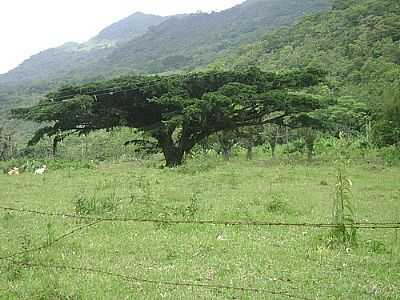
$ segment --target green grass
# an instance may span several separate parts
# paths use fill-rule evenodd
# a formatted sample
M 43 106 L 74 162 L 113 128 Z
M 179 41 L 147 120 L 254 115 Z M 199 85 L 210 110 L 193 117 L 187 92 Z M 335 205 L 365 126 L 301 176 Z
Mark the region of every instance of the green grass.
M 400 299 L 400 231 L 396 239 L 396 230 L 358 230 L 358 246 L 351 249 L 327 247 L 328 230 L 315 228 L 202 225 L 180 225 L 104 222 L 78 232 L 42 251 L 18 256 L 15 260 L 38 264 L 60 265 L 99 269 L 149 280 L 229 285 L 277 291 L 311 299 Z M 161 169 L 137 163 L 104 164 L 95 169 L 66 169 L 52 170 L 44 177 L 36 177 L 27 172 L 16 177 L 0 175 L 0 205 L 41 211 L 78 213 L 85 216 L 148 218 L 190 220 L 261 220 L 291 222 L 330 223 L 335 190 L 336 170 L 332 164 L 322 163 L 306 164 L 264 160 L 245 161 L 242 156 L 227 162 L 215 158 L 197 159 L 178 169 Z M 0 260 L 0 299 L 290 299 L 283 295 L 225 290 L 213 290 L 195 287 L 178 287 L 140 283 L 89 272 L 32 268 L 24 268 L 7 260 Z M 345 174 L 353 181 L 353 200 L 359 222 L 399 222 L 400 202 L 400 168 L 358 164 L 349 166 Z M 0 211 L 0 257 L 16 252 L 38 246 L 84 224 L 72 219 Z

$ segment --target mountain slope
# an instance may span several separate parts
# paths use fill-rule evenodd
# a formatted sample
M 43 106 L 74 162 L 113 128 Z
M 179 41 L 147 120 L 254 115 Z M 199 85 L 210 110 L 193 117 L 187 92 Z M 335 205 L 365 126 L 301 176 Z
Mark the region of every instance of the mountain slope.
M 22 83 L 27 85 L 35 81 L 50 81 L 75 82 L 101 75 L 109 76 L 134 72 L 145 73 L 157 73 L 185 68 L 191 68 L 208 63 L 243 43 L 253 41 L 262 34 L 277 27 L 292 23 L 305 14 L 329 8 L 331 0 L 251 0 L 227 10 L 217 13 L 206 14 L 202 13 L 167 18 L 137 13 L 108 27 L 100 32 L 98 36 L 83 44 L 74 44 L 70 43 L 58 48 L 46 50 L 32 57 L 15 69 L 4 75 L 0 75 L 0 83 Z
M 223 55 L 241 44 L 253 41 L 266 32 L 281 26 L 291 24 L 304 15 L 331 7 L 328 0 L 261 0 L 255 1 L 253 0 L 218 13 L 204 14 L 194 14 L 184 18 L 171 18 L 159 25 L 150 29 L 145 35 L 133 40 L 114 51 L 103 63 L 113 68 L 123 68 L 127 66 L 132 70 L 142 73 L 156 73 L 185 68 L 191 68 L 209 63 L 217 57 Z
M 26 60 L 16 68 L 4 75 L 0 75 L 0 84 L 24 83 L 28 85 L 40 81 L 46 81 L 59 80 L 68 81 L 73 79 L 78 81 L 86 77 L 90 77 L 90 72 L 84 72 L 80 76 L 80 70 L 86 70 L 111 53 L 114 48 L 119 44 L 143 34 L 147 31 L 150 26 L 157 25 L 166 20 L 166 17 L 157 16 L 140 13 L 135 13 L 128 17 L 117 22 L 102 30 L 98 35 L 87 42 L 82 44 L 74 43 L 67 43 L 57 48 L 48 49 L 37 54 Z
M 373 101 L 378 101 L 381 94 L 394 83 L 400 81 L 400 2 L 391 0 L 339 0 L 334 3 L 333 10 L 307 17 L 296 25 L 281 29 L 266 35 L 256 43 L 243 47 L 234 54 L 224 58 L 213 64 L 213 66 L 228 68 L 239 65 L 257 65 L 267 69 L 279 70 L 292 68 L 315 67 L 326 70 L 329 75 L 331 83 L 339 94 L 354 95 L 361 99 L 369 99 Z
M 100 32 L 93 40 L 100 40 L 116 41 L 121 42 L 129 40 L 146 33 L 149 27 L 157 25 L 164 21 L 169 17 L 161 17 L 161 16 L 145 14 L 140 12 L 137 12 L 126 18 L 107 27 Z

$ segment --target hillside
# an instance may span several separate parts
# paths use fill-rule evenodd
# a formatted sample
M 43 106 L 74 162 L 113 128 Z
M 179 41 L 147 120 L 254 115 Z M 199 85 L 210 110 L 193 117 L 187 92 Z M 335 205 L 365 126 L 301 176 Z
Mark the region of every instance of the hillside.
M 194 14 L 184 18 L 171 18 L 158 26 L 152 27 L 150 31 L 137 39 L 133 40 L 114 51 L 103 63 L 118 69 L 126 66 L 141 73 L 156 73 L 185 68 L 190 69 L 197 66 L 208 64 L 216 58 L 223 55 L 242 44 L 254 41 L 265 33 L 275 28 L 294 23 L 298 18 L 310 13 L 328 8 L 330 1 L 324 0 L 262 0 L 257 1 L 253 0 L 218 13 L 204 14 Z
M 105 28 L 96 36 L 87 42 L 81 44 L 70 42 L 65 44 L 60 47 L 45 50 L 29 58 L 16 68 L 4 75 L 0 75 L 0 84 L 20 84 L 34 86 L 42 83 L 39 81 L 48 81 L 61 80 L 65 81 L 74 80 L 80 80 L 92 76 L 88 70 L 100 60 L 110 54 L 120 44 L 126 41 L 144 34 L 150 26 L 158 25 L 168 18 L 140 13 L 135 13 Z M 86 70 L 83 74 L 79 74 L 81 70 Z
M 46 50 L 28 59 L 15 69 L 4 75 L 0 75 L 0 84 L 22 84 L 31 86 L 50 81 L 74 82 L 92 78 L 102 75 L 110 76 L 135 72 L 144 73 L 157 73 L 185 68 L 191 68 L 209 63 L 218 57 L 233 49 L 242 43 L 254 41 L 264 33 L 280 26 L 293 23 L 301 16 L 329 7 L 330 0 L 262 0 L 256 1 L 252 0 L 224 11 L 210 14 L 203 13 L 188 15 L 181 15 L 167 18 L 137 13 L 106 28 L 95 37 L 83 44 L 68 43 L 58 48 Z
M 214 63 L 212 67 L 232 68 L 233 66 L 254 64 L 268 70 L 279 70 L 312 66 L 328 71 L 331 84 L 339 94 L 354 95 L 363 100 L 379 101 L 379 97 L 386 88 L 400 81 L 400 2 L 391 0 L 368 0 L 348 1 L 336 1 L 332 10 L 306 17 L 296 25 L 287 27 L 265 35 L 262 39 L 254 43 L 240 48 L 236 53 Z
M 161 17 L 161 16 L 145 14 L 140 12 L 137 12 L 126 18 L 107 27 L 100 32 L 93 40 L 97 41 L 101 40 L 123 42 L 134 38 L 146 33 L 149 27 L 157 25 L 164 21 L 169 17 Z

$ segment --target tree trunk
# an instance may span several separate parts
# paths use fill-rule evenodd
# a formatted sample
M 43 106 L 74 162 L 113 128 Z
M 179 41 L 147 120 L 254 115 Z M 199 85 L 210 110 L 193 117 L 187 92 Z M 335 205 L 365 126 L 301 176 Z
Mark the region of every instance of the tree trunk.
M 309 162 L 312 161 L 313 157 L 314 149 L 314 144 L 317 136 L 315 130 L 311 128 L 305 128 L 300 132 L 302 132 L 304 139 L 307 151 L 307 158 Z
M 166 167 L 173 168 L 178 166 L 182 164 L 184 156 L 184 151 L 181 149 L 172 145 L 167 146 L 163 147 L 163 152 L 165 159 L 166 163 Z
M 174 156 L 165 156 L 166 163 L 166 167 L 170 168 L 174 168 L 180 166 L 182 164 L 183 160 L 183 154 L 178 154 Z
M 272 154 L 272 158 L 275 159 L 276 155 L 275 156 L 276 144 L 277 143 L 273 142 L 271 143 L 270 144 Z
M 248 160 L 252 160 L 253 156 L 253 154 L 252 147 L 250 146 L 247 147 L 246 159 Z
M 312 142 L 311 144 L 307 144 L 306 146 L 307 150 L 307 158 L 309 162 L 311 162 L 313 158 L 313 155 L 314 145 Z
M 57 153 L 57 151 L 58 141 L 59 143 L 57 135 L 55 138 L 54 136 L 52 147 L 52 153 L 53 157 L 56 157 Z
M 228 148 L 224 148 L 223 146 L 222 152 L 224 160 L 228 161 L 230 158 L 230 149 Z

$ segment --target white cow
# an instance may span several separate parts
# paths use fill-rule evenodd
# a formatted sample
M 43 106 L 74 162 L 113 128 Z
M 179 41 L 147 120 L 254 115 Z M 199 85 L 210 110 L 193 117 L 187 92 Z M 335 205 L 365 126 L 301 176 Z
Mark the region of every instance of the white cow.
M 19 168 L 15 167 L 9 171 L 8 174 L 8 175 L 12 176 L 19 175 Z
M 45 174 L 48 170 L 47 166 L 45 165 L 43 165 L 42 168 L 36 169 L 34 173 L 36 175 L 44 175 L 44 172 Z

